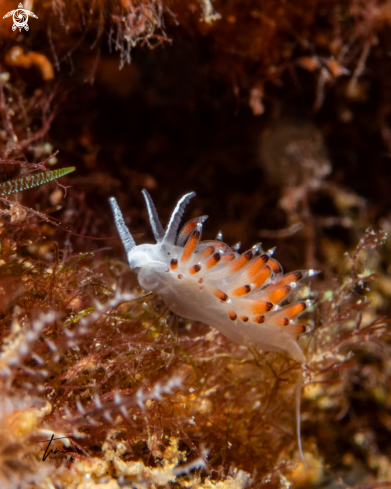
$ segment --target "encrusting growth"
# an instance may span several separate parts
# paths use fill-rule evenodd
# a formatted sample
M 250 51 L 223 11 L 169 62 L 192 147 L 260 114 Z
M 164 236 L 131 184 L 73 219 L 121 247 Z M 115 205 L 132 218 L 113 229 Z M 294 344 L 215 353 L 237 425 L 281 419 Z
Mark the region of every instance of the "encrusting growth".
M 222 242 L 222 235 L 220 231 L 215 240 L 201 241 L 202 226 L 207 216 L 191 219 L 178 234 L 178 227 L 186 205 L 195 193 L 187 194 L 178 202 L 165 232 L 159 221 L 156 210 L 147 191 L 143 190 L 154 235 L 157 241 L 156 245 L 146 244 L 137 246 L 124 222 L 121 212 L 114 197 L 109 200 L 114 214 L 116 226 L 127 253 L 130 268 L 137 271 L 140 286 L 145 290 L 159 293 L 168 307 L 179 316 L 204 323 L 217 329 L 227 337 L 238 344 L 267 351 L 285 352 L 302 364 L 305 360 L 303 352 L 297 342 L 298 336 L 307 331 L 307 327 L 297 322 L 297 318 L 313 303 L 309 300 L 294 302 L 293 294 L 300 280 L 318 274 L 316 270 L 298 271 L 284 275 L 281 265 L 272 258 L 275 249 L 263 252 L 259 243 L 240 255 L 238 244 L 234 249 Z M 299 449 L 301 453 L 299 413 L 300 407 L 301 375 L 297 387 L 296 410 L 298 418 Z

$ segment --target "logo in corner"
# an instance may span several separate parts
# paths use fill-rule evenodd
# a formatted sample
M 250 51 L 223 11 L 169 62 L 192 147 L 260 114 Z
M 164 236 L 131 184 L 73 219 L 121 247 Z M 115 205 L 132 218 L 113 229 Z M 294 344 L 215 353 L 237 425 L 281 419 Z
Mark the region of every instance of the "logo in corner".
M 23 8 L 23 4 L 19 2 L 18 8 L 9 12 L 3 16 L 3 19 L 12 16 L 13 18 L 13 24 L 12 29 L 14 32 L 17 28 L 21 33 L 22 27 L 27 31 L 29 30 L 28 21 L 28 17 L 30 16 L 38 19 L 38 16 L 32 12 Z

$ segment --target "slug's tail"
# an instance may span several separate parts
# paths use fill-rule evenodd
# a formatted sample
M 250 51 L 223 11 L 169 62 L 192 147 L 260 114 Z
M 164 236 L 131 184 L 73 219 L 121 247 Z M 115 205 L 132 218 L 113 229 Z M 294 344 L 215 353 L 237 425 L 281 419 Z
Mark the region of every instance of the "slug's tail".
M 296 426 L 297 440 L 300 456 L 304 466 L 306 469 L 308 468 L 304 458 L 302 447 L 301 438 L 301 396 L 303 383 L 301 370 L 300 370 L 298 378 L 296 382 L 295 393 L 295 400 L 296 422 Z

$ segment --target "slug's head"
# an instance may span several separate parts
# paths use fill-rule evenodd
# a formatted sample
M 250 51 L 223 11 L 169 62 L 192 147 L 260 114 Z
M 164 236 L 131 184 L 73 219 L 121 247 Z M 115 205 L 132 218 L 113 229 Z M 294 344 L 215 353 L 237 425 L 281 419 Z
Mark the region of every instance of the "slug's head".
M 166 268 L 170 260 L 170 253 L 176 242 L 178 228 L 186 206 L 189 201 L 195 194 L 194 192 L 187 194 L 180 199 L 165 230 L 163 228 L 160 222 L 153 202 L 148 192 L 144 189 L 142 192 L 144 196 L 146 203 L 152 230 L 157 243 L 155 244 L 146 244 L 137 246 L 130 232 L 125 223 L 121 212 L 115 198 L 111 197 L 109 200 L 114 216 L 115 223 L 126 252 L 130 268 L 135 270 L 138 274 L 140 285 L 147 290 L 155 290 L 159 284 L 157 278 Z

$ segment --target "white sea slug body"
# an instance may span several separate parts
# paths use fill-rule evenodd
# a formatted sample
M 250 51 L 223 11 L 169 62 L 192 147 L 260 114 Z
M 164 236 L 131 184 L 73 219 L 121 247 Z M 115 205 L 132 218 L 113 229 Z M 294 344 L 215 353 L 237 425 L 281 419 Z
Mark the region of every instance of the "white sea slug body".
M 268 351 L 285 352 L 301 363 L 306 359 L 297 341 L 297 335 L 305 332 L 307 328 L 294 320 L 312 303 L 308 301 L 288 302 L 300 279 L 317 274 L 314 270 L 298 271 L 284 275 L 280 264 L 271 257 L 273 251 L 262 253 L 259 244 L 242 254 L 237 253 L 238 246 L 232 248 L 221 241 L 221 232 L 214 241 L 201 241 L 202 226 L 207 216 L 191 219 L 178 234 L 178 228 L 186 205 L 195 193 L 187 194 L 178 202 L 165 231 L 160 223 L 153 203 L 147 191 L 143 190 L 156 244 L 146 244 L 137 246 L 124 221 L 115 198 L 110 198 L 116 226 L 126 251 L 130 267 L 136 271 L 140 285 L 144 290 L 158 292 L 168 307 L 179 316 L 204 323 L 215 328 L 235 343 Z

